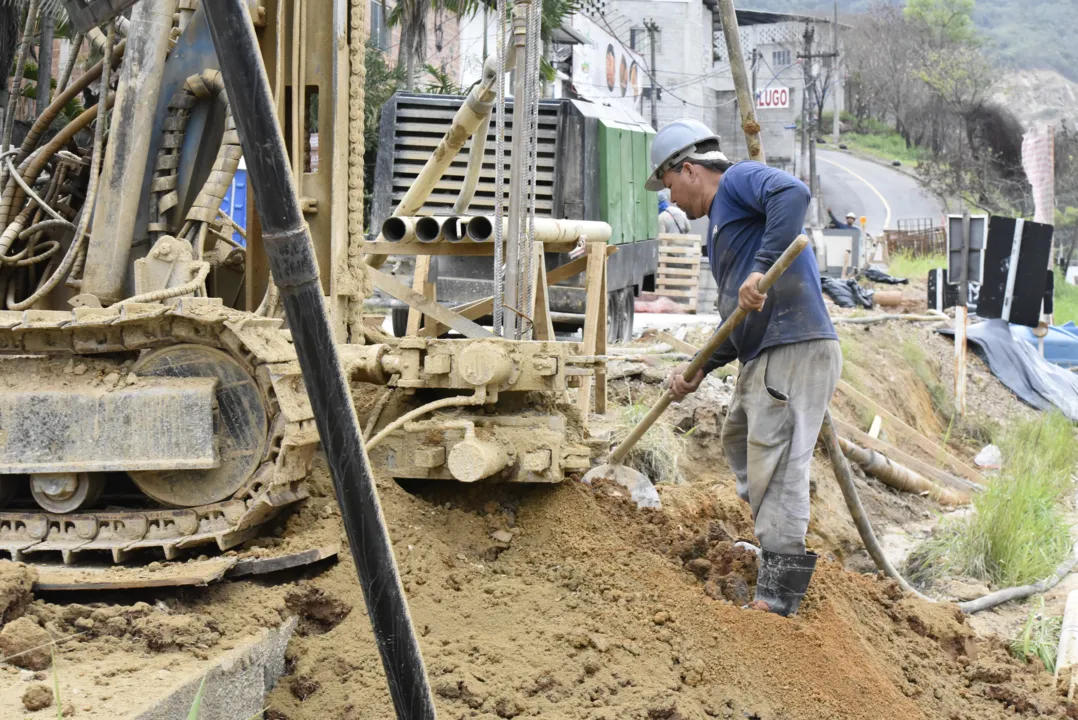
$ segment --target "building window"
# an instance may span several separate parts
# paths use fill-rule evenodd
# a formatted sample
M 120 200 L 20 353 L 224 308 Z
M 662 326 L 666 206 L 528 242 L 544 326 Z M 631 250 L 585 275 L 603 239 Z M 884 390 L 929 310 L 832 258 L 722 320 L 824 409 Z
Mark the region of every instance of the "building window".
M 630 49 L 642 53 L 650 51 L 648 43 L 648 31 L 644 26 L 630 29 Z M 655 32 L 655 51 L 661 55 L 661 30 Z
M 383 0 L 371 0 L 370 5 L 370 39 L 374 46 L 383 51 L 388 51 L 389 47 L 389 30 L 387 24 L 386 11 L 386 7 Z
M 772 64 L 776 71 L 792 64 L 792 51 L 787 49 L 787 50 L 772 51 Z

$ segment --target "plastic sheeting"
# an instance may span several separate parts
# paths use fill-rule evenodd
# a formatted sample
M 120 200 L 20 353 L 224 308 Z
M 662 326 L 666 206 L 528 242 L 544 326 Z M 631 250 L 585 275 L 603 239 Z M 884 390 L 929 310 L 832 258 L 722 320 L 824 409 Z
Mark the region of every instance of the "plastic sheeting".
M 1050 326 L 1044 341 L 1044 358 L 1049 362 L 1064 368 L 1078 368 L 1078 327 L 1071 323 L 1061 326 Z M 1034 346 L 1040 353 L 1039 339 L 1034 335 L 1033 330 L 1027 327 L 1015 325 L 1012 332 Z
M 901 285 L 909 284 L 908 278 L 897 278 L 881 271 L 875 268 L 870 267 L 863 271 L 862 275 L 868 280 L 873 282 L 896 285 Z
M 852 308 L 860 306 L 866 309 L 872 309 L 874 290 L 867 290 L 859 286 L 855 279 L 839 280 L 821 274 L 821 290 L 840 308 Z
M 1073 422 L 1078 422 L 1078 374 L 1049 363 L 1039 353 L 1035 347 L 1024 340 L 1019 333 L 1007 322 L 999 319 L 992 319 L 969 326 L 967 333 L 968 340 L 977 354 L 985 360 L 993 374 L 1025 403 L 1039 410 L 1047 410 L 1056 407 Z M 939 332 L 950 337 L 954 335 L 954 328 L 941 328 Z

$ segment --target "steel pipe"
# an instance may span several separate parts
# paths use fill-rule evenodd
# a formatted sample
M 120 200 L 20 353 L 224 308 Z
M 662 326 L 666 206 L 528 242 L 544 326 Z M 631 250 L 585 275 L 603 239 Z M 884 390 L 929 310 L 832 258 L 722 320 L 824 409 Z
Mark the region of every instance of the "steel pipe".
M 142 200 L 143 176 L 149 154 L 152 127 L 159 96 L 177 0 L 162 0 L 158 2 L 136 4 L 132 12 L 132 31 L 125 53 L 116 93 L 115 123 L 106 148 L 101 183 L 109 191 L 98 196 L 94 215 L 93 228 L 88 246 L 82 288 L 83 293 L 96 296 L 106 305 L 123 299 L 135 226 L 132 221 Z
M 433 699 L 373 477 L 327 310 L 310 233 L 301 213 L 295 177 L 291 174 L 284 139 L 255 33 L 244 0 L 215 0 L 203 4 L 243 148 L 263 232 L 263 243 L 274 281 L 278 285 L 347 535 L 396 715 L 401 720 L 433 720 L 436 716 Z
M 382 236 L 386 241 L 393 242 L 399 242 L 414 241 L 416 238 L 415 223 L 415 218 L 407 217 L 398 217 L 394 216 L 389 218 L 384 221 L 382 229 Z
M 489 113 L 482 121 L 473 136 L 465 178 L 453 209 L 455 216 L 467 212 L 475 193 L 484 159 L 487 139 L 491 117 Z
M 496 94 L 494 89 L 497 78 L 502 69 L 496 67 L 495 56 L 490 55 L 484 64 L 483 80 L 473 88 L 454 117 L 450 127 L 394 211 L 393 216 L 413 216 L 421 209 L 437 184 L 469 138 L 489 120 Z M 364 261 L 377 269 L 388 259 L 387 255 L 366 255 Z M 514 68 L 514 62 L 510 58 L 503 72 L 508 72 Z
M 471 217 L 449 216 L 442 225 L 442 232 L 445 240 L 449 242 L 459 242 L 467 236 L 467 223 L 470 221 Z
M 423 243 L 432 243 L 444 239 L 442 235 L 442 227 L 444 218 L 429 216 L 415 218 L 415 233 L 416 239 Z
M 526 50 L 527 17 L 533 0 L 520 0 L 513 3 L 512 16 L 513 49 L 509 56 L 514 57 L 518 70 L 514 85 L 514 103 L 513 107 L 510 179 L 508 214 L 503 225 L 505 241 L 505 275 L 503 297 L 506 304 L 520 308 L 524 306 L 524 295 L 520 290 L 527 281 L 517 275 L 524 269 L 520 245 L 521 215 L 524 210 L 524 180 L 527 152 L 527 137 L 526 126 L 530 126 L 530 120 L 527 116 L 526 80 L 524 76 L 527 70 Z M 521 333 L 522 321 L 514 312 L 503 316 L 503 335 L 509 339 L 523 339 Z
M 584 236 L 589 241 L 608 242 L 612 235 L 612 227 L 605 222 L 556 219 L 548 218 L 535 218 L 535 240 L 544 243 L 564 243 L 575 242 Z M 494 218 L 489 216 L 475 216 L 468 222 L 467 235 L 473 242 L 492 242 L 494 235 Z M 508 218 L 503 218 L 503 229 L 508 230 Z

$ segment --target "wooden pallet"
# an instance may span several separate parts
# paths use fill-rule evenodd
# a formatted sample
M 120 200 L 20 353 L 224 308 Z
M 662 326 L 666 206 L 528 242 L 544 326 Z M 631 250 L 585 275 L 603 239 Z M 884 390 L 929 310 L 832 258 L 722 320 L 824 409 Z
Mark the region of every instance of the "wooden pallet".
M 656 295 L 667 297 L 684 306 L 688 312 L 695 313 L 697 309 L 701 254 L 701 239 L 700 235 L 660 234 L 658 273 L 656 279 Z

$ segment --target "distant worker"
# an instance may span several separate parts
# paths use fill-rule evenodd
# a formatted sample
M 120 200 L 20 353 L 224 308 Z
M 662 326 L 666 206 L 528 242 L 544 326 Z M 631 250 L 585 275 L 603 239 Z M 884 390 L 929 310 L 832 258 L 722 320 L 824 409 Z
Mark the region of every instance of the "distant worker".
M 761 549 L 755 599 L 748 607 L 788 616 L 797 611 L 815 569 L 817 555 L 806 552 L 805 540 L 810 512 L 810 462 L 825 413 L 841 372 L 842 358 L 838 339 L 822 297 L 817 262 L 811 247 L 805 250 L 765 295 L 758 292 L 756 284 L 802 231 L 811 193 L 806 186 L 792 175 L 756 162 L 731 163 L 720 151 L 719 138 L 700 122 L 686 119 L 667 124 L 655 137 L 651 152 L 652 173 L 645 184 L 648 190 L 670 189 L 672 199 L 693 219 L 709 216 L 708 244 L 711 269 L 718 286 L 720 315 L 727 318 L 738 306 L 752 312 L 693 379 L 684 377 L 688 364 L 681 365 L 670 375 L 670 387 L 679 399 L 698 389 L 706 374 L 738 358 L 742 367 L 722 432 L 722 445 L 736 478 L 738 495 L 750 505 Z
M 664 188 L 658 192 L 659 210 L 659 232 L 667 234 L 688 234 L 691 230 L 687 216 L 677 205 L 670 202 L 670 191 Z
M 827 210 L 831 220 L 831 225 L 830 227 L 838 229 L 857 229 L 856 214 L 851 211 L 846 214 L 846 222 L 844 223 L 837 218 L 829 207 Z

